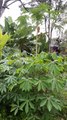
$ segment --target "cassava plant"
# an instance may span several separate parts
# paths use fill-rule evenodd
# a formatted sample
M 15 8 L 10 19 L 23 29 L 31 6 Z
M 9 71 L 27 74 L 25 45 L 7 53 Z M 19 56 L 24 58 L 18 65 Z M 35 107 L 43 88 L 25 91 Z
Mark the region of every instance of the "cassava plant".
M 23 56 L 20 51 L 16 49 L 17 50 L 12 49 L 14 50 L 13 53 L 9 53 L 9 55 L 5 58 L 1 60 L 0 65 L 0 109 L 1 119 L 8 120 L 49 120 L 58 120 L 62 119 L 64 120 L 67 118 L 66 114 L 67 108 L 67 99 L 66 80 L 66 70 L 67 62 L 61 56 L 57 56 L 55 53 L 51 54 L 42 52 L 36 56 L 23 57 Z M 64 114 L 63 112 L 64 110 Z

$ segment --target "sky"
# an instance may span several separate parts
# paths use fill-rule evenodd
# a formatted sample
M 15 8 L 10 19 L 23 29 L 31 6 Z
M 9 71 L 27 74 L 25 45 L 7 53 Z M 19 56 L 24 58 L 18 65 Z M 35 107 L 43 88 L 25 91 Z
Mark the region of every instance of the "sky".
M 21 12 L 19 7 L 20 3 L 21 2 L 17 2 L 13 4 L 8 8 L 10 9 L 6 9 L 3 14 L 1 18 L 0 19 L 0 24 L 4 25 L 4 18 L 10 16 L 11 16 L 14 21 L 15 21 L 20 14 Z
M 17 19 L 21 12 L 19 6 L 20 6 L 20 2 L 15 2 L 17 3 L 13 3 L 10 7 L 9 5 L 9 9 L 5 9 L 5 10 L 1 18 L 0 19 L 0 24 L 3 25 L 4 25 L 4 18 L 10 16 L 11 16 L 14 21 Z M 24 2 L 22 3 L 27 3 L 31 1 L 32 0 L 21 0 Z

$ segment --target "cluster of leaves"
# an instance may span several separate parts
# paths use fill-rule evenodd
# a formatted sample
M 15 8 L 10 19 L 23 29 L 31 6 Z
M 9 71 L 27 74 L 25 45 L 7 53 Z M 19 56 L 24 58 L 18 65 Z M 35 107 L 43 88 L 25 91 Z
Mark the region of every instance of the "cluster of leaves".
M 0 57 L 2 54 L 2 50 L 6 43 L 9 39 L 9 36 L 7 34 L 3 35 L 2 34 L 2 30 L 0 28 Z
M 46 51 L 46 50 L 48 46 L 47 44 L 48 42 L 46 44 L 46 35 L 49 32 L 48 31 L 43 31 L 43 36 L 40 35 L 41 37 L 39 42 L 39 37 L 37 42 L 36 39 L 37 35 L 34 36 L 33 33 L 37 28 L 37 26 L 44 23 L 44 19 L 46 19 L 46 22 L 49 20 L 47 20 L 48 16 L 49 13 L 51 15 L 50 19 L 51 19 L 55 18 L 54 19 L 59 15 L 59 11 L 55 10 L 52 10 L 52 8 L 49 4 L 45 3 L 42 3 L 40 4 L 34 8 L 28 10 L 30 11 L 26 12 L 28 11 L 22 11 L 22 14 L 18 17 L 17 22 L 18 23 L 13 22 L 11 17 L 7 18 L 5 18 L 5 23 L 4 30 L 2 31 L 9 33 L 7 34 L 11 34 L 11 43 L 10 41 L 8 45 L 13 46 L 18 46 L 21 50 L 21 51 L 25 50 L 30 53 L 32 53 L 32 51 L 36 51 L 34 49 L 35 44 L 34 46 L 34 40 L 36 45 L 36 41 L 38 45 L 38 54 L 41 51 Z M 44 37 L 44 42 L 43 40 Z M 47 18 L 44 18 L 46 17 L 47 17 Z M 46 34 L 45 32 L 46 32 L 47 32 Z M 32 40 L 32 44 L 31 42 Z M 46 47 L 43 47 L 44 46 Z
M 67 65 L 66 61 L 63 61 L 63 59 L 61 56 L 57 56 L 55 53 L 51 54 L 48 54 L 43 52 L 39 54 L 36 56 L 23 57 L 23 54 L 18 50 L 13 48 L 13 51 L 11 50 L 13 53 L 9 52 L 9 54 L 0 61 L 0 115 L 1 119 L 8 120 L 45 120 L 51 120 L 55 118 L 56 119 L 62 118 L 66 119 L 67 117 L 65 113 L 65 116 L 62 116 L 63 111 L 66 110 L 67 110 L 67 101 L 66 103 L 67 98 L 67 94 L 66 94 L 66 98 L 63 97 L 62 93 L 64 94 L 67 93 L 66 86 L 67 83 L 66 78 L 66 69 L 65 69 Z
M 12 18 L 11 17 L 5 18 L 5 25 L 3 29 L 2 27 L 3 33 L 8 33 L 11 37 L 10 41 L 8 41 L 7 46 L 13 47 L 13 46 L 18 48 L 22 51 L 24 50 L 28 52 L 29 54 L 34 53 L 35 53 L 36 39 L 37 36 L 33 34 L 34 30 L 36 29 L 36 25 L 33 25 L 31 22 L 31 18 L 27 15 L 22 14 L 22 16 L 19 16 L 17 20 L 17 23 L 13 22 Z M 46 38 L 44 33 L 40 33 L 38 36 L 38 42 L 37 40 L 38 48 L 38 53 L 40 53 L 42 51 L 47 51 L 48 49 L 48 42 L 46 42 Z

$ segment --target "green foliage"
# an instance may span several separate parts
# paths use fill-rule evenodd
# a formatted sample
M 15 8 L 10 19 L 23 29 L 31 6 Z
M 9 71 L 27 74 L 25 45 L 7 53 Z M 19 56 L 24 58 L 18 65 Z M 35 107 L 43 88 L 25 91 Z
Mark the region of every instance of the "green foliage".
M 58 56 L 54 53 L 50 54 L 50 53 L 41 52 L 48 50 L 48 41 L 46 44 L 46 39 L 45 34 L 41 34 L 37 36 L 32 35 L 36 27 L 41 23 L 45 16 L 45 13 L 50 14 L 50 19 L 51 19 L 55 20 L 58 15 L 60 14 L 58 10 L 53 10 L 49 5 L 45 3 L 46 4 L 43 3 L 34 8 L 29 10 L 29 14 L 27 13 L 22 13 L 22 16 L 18 17 L 17 22 L 17 24 L 13 23 L 11 17 L 7 18 L 5 18 L 5 24 L 4 31 L 5 31 L 9 34 L 11 34 L 11 38 L 8 42 L 6 46 L 5 45 L 10 36 L 6 35 L 8 34 L 2 35 L 2 31 L 0 34 L 0 50 L 1 54 L 3 50 L 3 52 L 2 57 L 0 61 L 0 119 L 3 120 L 62 120 L 60 119 L 66 120 L 67 118 L 67 59 L 66 57 Z M 37 43 L 38 45 L 37 51 L 38 53 L 36 57 L 35 54 L 36 36 L 38 39 Z M 27 52 L 26 54 L 20 51 L 26 50 Z M 29 54 L 27 55 L 28 51 L 30 50 L 31 55 Z
M 66 75 L 64 78 L 65 69 L 64 64 L 66 67 L 67 62 L 62 60 L 64 59 L 60 56 L 58 56 L 54 53 L 52 54 L 48 54 L 43 52 L 37 55 L 37 57 L 35 56 L 23 57 L 23 55 L 16 49 L 13 53 L 9 53 L 7 57 L 1 60 L 0 65 L 0 102 L 1 106 L 0 111 L 2 119 L 4 118 L 8 118 L 5 120 L 33 120 L 45 120 L 49 119 L 51 120 L 53 119 L 54 120 L 54 116 L 61 118 L 62 118 L 62 110 L 63 111 L 65 110 L 67 105 L 66 98 L 63 97 L 65 92 L 67 92 L 65 88 L 66 84 Z M 63 116 L 64 119 L 66 117 L 64 116 Z M 3 111 L 4 109 L 4 113 Z M 60 117 L 59 115 L 60 113 Z M 67 98 L 67 95 L 66 96 Z M 48 117 L 49 115 L 49 118 Z
M 32 17 L 35 21 L 39 23 L 42 22 L 43 18 L 44 20 L 44 15 L 45 11 L 47 13 L 49 13 L 49 7 L 51 9 L 49 5 L 45 3 L 41 3 L 40 5 L 35 8 L 31 9 L 30 12 L 32 13 Z
M 6 43 L 9 39 L 9 36 L 7 34 L 3 35 L 2 34 L 2 30 L 0 28 L 0 57 L 2 54 L 2 50 Z
M 15 22 L 13 22 L 12 18 L 10 16 L 7 18 L 5 18 L 4 23 L 4 27 L 1 29 L 3 29 L 3 33 L 8 33 L 10 36 L 11 34 L 11 38 L 13 36 L 14 38 L 14 33 L 16 29 L 16 27 L 17 27 Z

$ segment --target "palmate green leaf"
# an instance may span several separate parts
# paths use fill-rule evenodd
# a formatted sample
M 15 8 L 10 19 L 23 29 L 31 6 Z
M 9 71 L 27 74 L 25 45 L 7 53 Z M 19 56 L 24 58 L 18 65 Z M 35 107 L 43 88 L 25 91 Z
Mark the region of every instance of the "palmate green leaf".
M 54 108 L 55 107 L 57 109 L 58 109 L 57 104 L 56 102 L 52 101 L 51 102 Z
M 24 102 L 20 105 L 20 109 L 23 110 L 24 106 L 25 106 L 26 102 Z
M 47 99 L 45 99 L 41 101 L 40 106 L 41 107 L 42 107 L 47 103 Z
M 53 107 L 56 109 L 61 111 L 61 105 L 60 100 L 57 99 L 53 96 L 49 96 L 51 97 L 48 97 L 41 102 L 41 107 L 44 107 L 42 106 L 47 105 L 47 108 L 49 112 L 51 111 Z
M 42 85 L 39 81 L 38 87 L 38 91 L 40 91 L 42 87 Z
M 25 112 L 28 113 L 30 108 L 33 109 L 34 109 L 34 105 L 30 100 L 26 100 L 25 108 Z
M 57 93 L 58 91 L 63 89 L 63 85 L 59 82 L 56 83 L 56 87 Z
M 55 101 L 51 101 L 53 107 L 56 108 L 56 109 L 61 111 L 61 106 Z
M 10 67 L 6 64 L 6 60 L 5 59 L 5 63 L 1 64 L 0 65 L 0 69 L 1 73 L 4 72 L 9 71 Z
M 26 101 L 25 110 L 26 113 L 30 112 L 29 111 L 29 105 L 28 101 Z
M 51 99 L 49 99 L 47 103 L 47 107 L 49 111 L 50 112 L 52 108 Z
M 15 109 L 14 115 L 16 115 L 18 113 L 18 109 L 19 108 Z
M 12 106 L 11 111 L 12 112 L 16 109 L 16 105 L 14 104 L 10 105 Z
M 43 18 L 43 12 L 42 14 L 40 10 L 37 6 L 37 8 L 31 10 L 32 16 L 32 17 L 36 22 L 36 19 L 39 23 Z
M 5 91 L 6 93 L 7 87 L 5 83 L 0 83 L 0 92 L 3 94 Z
M 14 112 L 14 116 L 15 115 L 18 113 L 19 109 L 19 105 L 17 104 L 12 104 L 11 107 L 11 112 L 15 111 Z
M 30 101 L 29 104 L 30 108 L 33 109 L 35 108 L 33 103 Z
M 16 83 L 17 79 L 16 76 L 12 75 L 8 75 L 5 79 L 7 84 L 9 84 L 9 85 L 13 83 Z
M 49 5 L 45 3 L 46 4 L 42 3 L 44 4 L 41 3 L 40 5 L 30 10 L 32 14 L 32 18 L 35 18 L 33 19 L 38 21 L 38 22 L 42 21 L 43 18 L 44 20 L 44 13 L 47 12 L 48 14 L 50 6 Z
M 32 88 L 32 83 L 33 83 L 31 79 L 24 78 L 18 82 L 20 85 L 20 89 L 21 87 L 22 91 L 30 91 Z
M 32 102 L 28 100 L 24 100 L 26 101 L 24 102 L 20 105 L 20 110 L 23 110 L 24 107 L 26 113 L 28 113 L 30 108 L 33 109 L 34 109 L 34 106 Z
M 14 90 L 12 89 L 17 85 L 17 81 L 16 83 L 12 83 L 12 84 L 8 86 L 8 90 L 10 91 Z
M 51 98 L 51 103 L 54 108 L 61 111 L 61 104 L 60 100 L 59 100 L 53 96 Z
M 52 83 L 52 91 L 56 90 L 58 93 L 60 89 L 61 91 L 63 87 L 63 83 L 59 80 L 57 79 L 59 78 L 55 78 L 53 79 L 51 85 Z
M 53 61 L 54 62 L 49 63 L 48 66 L 49 71 L 55 75 L 61 74 L 60 73 L 60 69 L 58 65 Z
M 17 84 L 17 78 L 13 75 L 9 75 L 5 78 L 6 82 L 7 86 L 8 86 L 8 90 L 11 91 L 12 91 L 12 90 Z
M 16 102 L 19 101 L 21 97 L 21 94 L 20 94 L 16 92 L 15 93 L 13 92 L 11 96 L 11 97 L 15 103 Z M 13 90 L 15 90 L 18 88 L 16 87 L 17 88 Z M 10 92 L 12 92 L 11 90 Z
M 52 81 L 52 92 L 56 87 L 56 80 L 54 78 Z
M 38 91 L 43 90 L 44 91 L 46 87 L 46 84 L 44 80 L 37 80 L 39 81 L 35 81 L 35 85 L 37 86 Z
M 24 107 L 26 113 L 28 113 L 30 109 L 35 109 L 33 102 L 32 103 L 33 99 L 31 98 L 25 98 L 20 100 L 22 101 L 22 102 L 20 106 L 20 110 L 23 110 Z
M 53 96 L 49 96 L 51 97 L 47 97 L 43 99 L 41 99 L 40 107 L 45 107 L 43 106 L 47 105 L 47 110 L 48 108 L 49 112 L 51 111 L 53 107 L 56 109 L 61 111 L 61 105 L 60 101 Z
M 47 78 L 47 84 L 49 84 L 50 85 L 53 92 L 56 91 L 54 92 L 58 92 L 64 88 L 64 80 L 58 76 L 54 76 L 53 74 Z

